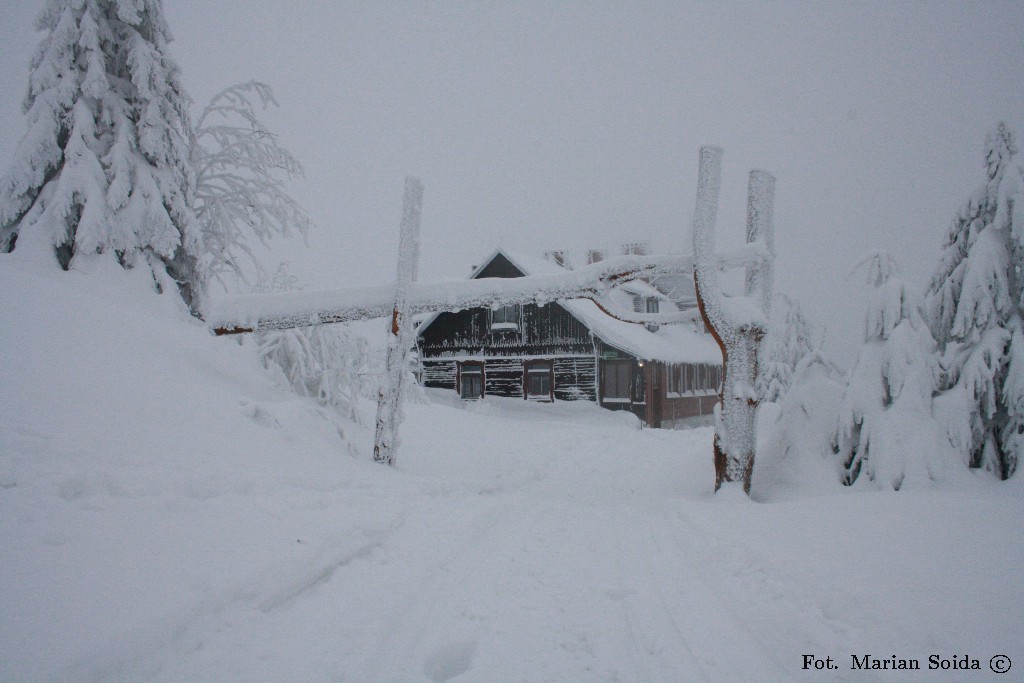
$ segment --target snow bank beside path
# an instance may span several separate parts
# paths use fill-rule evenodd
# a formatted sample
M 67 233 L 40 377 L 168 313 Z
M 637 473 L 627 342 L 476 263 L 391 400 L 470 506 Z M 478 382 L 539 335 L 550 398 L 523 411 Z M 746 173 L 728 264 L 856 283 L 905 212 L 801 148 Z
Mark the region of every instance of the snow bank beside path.
M 410 404 L 397 469 L 371 463 L 372 433 L 289 393 L 261 368 L 250 346 L 211 336 L 169 297 L 150 293 L 144 275 L 97 264 L 92 272 L 46 273 L 0 255 L 0 344 L 0 599 L 0 681 L 665 681 L 894 680 L 892 674 L 850 671 L 850 655 L 913 657 L 968 655 L 981 659 L 985 681 L 989 657 L 1002 653 L 1023 666 L 1024 598 L 1017 588 L 1024 559 L 1023 486 L 976 480 L 969 489 L 888 493 L 840 490 L 810 498 L 806 486 L 773 489 L 772 504 L 757 504 L 740 495 L 712 495 L 711 430 L 652 430 L 586 403 L 539 404 L 508 399 L 464 403 L 443 392 L 426 391 L 426 402 Z M 804 654 L 833 658 L 842 668 L 829 673 L 801 670 Z M 957 681 L 962 672 L 925 670 L 898 680 Z M 368 426 L 374 406 L 361 406 Z

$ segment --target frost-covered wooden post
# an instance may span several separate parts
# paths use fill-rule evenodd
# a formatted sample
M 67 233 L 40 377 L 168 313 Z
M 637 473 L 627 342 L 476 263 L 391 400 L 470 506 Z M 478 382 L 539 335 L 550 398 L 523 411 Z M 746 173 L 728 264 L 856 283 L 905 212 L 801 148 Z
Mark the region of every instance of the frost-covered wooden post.
M 717 491 L 724 482 L 741 481 L 745 491 L 749 493 L 755 446 L 757 347 L 764 334 L 772 285 L 772 269 L 774 178 L 764 171 L 752 171 L 748 192 L 747 239 L 754 249 L 761 249 L 763 257 L 747 265 L 745 296 L 729 298 L 721 292 L 718 277 L 718 261 L 714 254 L 714 234 L 720 185 L 722 149 L 715 147 L 702 147 L 700 151 L 698 189 L 693 225 L 694 274 L 699 310 L 704 321 L 723 353 L 724 373 L 719 406 L 716 412 L 714 459 Z
M 393 465 L 399 442 L 399 427 L 403 417 L 401 402 L 408 370 L 406 356 L 413 342 L 414 329 L 409 314 L 408 296 L 411 283 L 415 281 L 419 255 L 419 236 L 423 186 L 417 178 L 407 176 L 405 184 L 394 306 L 387 336 L 386 368 L 383 383 L 379 391 L 374 450 L 374 461 Z
M 745 295 L 752 298 L 759 303 L 767 321 L 769 317 L 774 287 L 774 204 L 775 177 L 767 171 L 755 169 L 750 172 L 748 187 L 746 238 L 747 244 L 760 244 L 765 248 L 768 258 L 747 265 L 745 276 Z

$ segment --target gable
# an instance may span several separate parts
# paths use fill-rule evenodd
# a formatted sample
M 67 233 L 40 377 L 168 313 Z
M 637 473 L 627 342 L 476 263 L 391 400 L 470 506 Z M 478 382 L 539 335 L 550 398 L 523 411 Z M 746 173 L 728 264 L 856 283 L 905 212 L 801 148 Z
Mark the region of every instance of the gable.
M 489 278 L 511 278 L 522 277 L 527 274 L 514 264 L 511 260 L 499 251 L 488 261 L 473 274 L 470 279 Z
M 499 249 L 494 252 L 482 265 L 477 267 L 468 279 L 493 278 L 511 278 L 522 277 L 527 274 L 517 266 Z M 417 330 L 417 335 L 421 336 L 441 317 L 446 318 L 445 322 L 450 323 L 453 315 L 450 311 L 440 313 L 432 313 L 422 321 Z

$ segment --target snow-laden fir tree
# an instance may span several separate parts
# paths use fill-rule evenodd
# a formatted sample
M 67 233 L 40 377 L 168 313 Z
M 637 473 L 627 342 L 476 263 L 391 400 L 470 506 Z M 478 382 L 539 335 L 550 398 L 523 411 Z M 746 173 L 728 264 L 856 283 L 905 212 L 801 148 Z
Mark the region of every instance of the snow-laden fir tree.
M 759 405 L 757 455 L 753 487 L 761 499 L 771 499 L 777 490 L 804 487 L 816 494 L 840 484 L 842 476 L 837 474 L 837 462 L 830 443 L 836 431 L 836 421 L 845 386 L 846 373 L 840 369 L 818 349 L 801 358 L 793 371 L 791 385 L 777 401 Z
M 144 263 L 152 267 L 158 286 L 171 275 L 192 307 L 203 290 L 198 265 L 202 247 L 191 206 L 194 176 L 189 160 L 191 128 L 188 112 L 190 101 L 179 80 L 179 69 L 167 52 L 171 36 L 164 18 L 161 0 L 48 0 L 36 20 L 37 29 L 47 32 L 31 61 L 28 93 L 23 104 L 29 128 L 15 152 L 9 172 L 0 182 L 0 251 L 43 250 L 52 253 L 66 270 L 78 255 L 105 253 L 128 267 Z
M 963 206 L 950 226 L 940 261 L 933 275 L 926 298 L 929 321 L 946 366 L 941 404 L 949 426 L 950 439 L 971 467 L 984 468 L 1004 479 L 1013 474 L 1024 451 L 1024 345 L 1022 325 L 1022 296 L 1024 292 L 1024 194 L 1021 189 L 1024 172 L 1014 159 L 1017 149 L 1013 133 L 1002 122 L 985 137 L 985 182 Z
M 793 380 L 795 371 L 801 360 L 815 351 L 816 345 L 812 328 L 800 309 L 799 303 L 780 293 L 775 298 L 771 310 L 768 331 L 761 343 L 758 353 L 758 369 L 757 392 L 761 401 L 780 402 Z
M 257 281 L 269 277 L 254 251 L 256 242 L 265 246 L 274 235 L 287 236 L 295 229 L 305 238 L 311 221 L 301 206 L 286 191 L 284 180 L 304 175 L 301 164 L 279 141 L 258 116 L 258 110 L 277 104 L 270 86 L 255 80 L 230 86 L 214 96 L 197 120 L 192 155 L 196 176 L 195 213 L 201 229 L 211 275 L 227 287 L 225 276 L 231 273 L 246 284 L 251 274 Z
M 874 252 L 856 266 L 866 270 L 868 283 L 872 288 L 866 314 L 864 343 L 850 373 L 840 408 L 837 431 L 833 438 L 833 449 L 840 456 L 844 469 L 844 483 L 868 480 L 881 488 L 900 489 L 907 486 L 921 486 L 946 477 L 955 460 L 943 427 L 933 414 L 933 394 L 937 390 L 941 369 L 934 353 L 935 346 L 919 304 L 899 275 L 894 260 L 884 252 Z

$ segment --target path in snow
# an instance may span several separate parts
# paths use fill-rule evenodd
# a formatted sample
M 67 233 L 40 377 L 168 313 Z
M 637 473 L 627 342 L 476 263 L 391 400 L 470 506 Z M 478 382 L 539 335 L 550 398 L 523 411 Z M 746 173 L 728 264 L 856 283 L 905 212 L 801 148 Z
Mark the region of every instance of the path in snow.
M 1024 556 L 1021 480 L 999 485 L 978 472 L 972 489 L 889 493 L 814 489 L 774 491 L 771 504 L 755 504 L 731 489 L 712 496 L 711 431 L 638 430 L 635 419 L 584 403 L 543 405 L 495 398 L 467 404 L 442 391 L 409 408 L 397 470 L 371 463 L 372 433 L 285 391 L 238 340 L 214 339 L 170 298 L 151 295 L 145 274 L 101 262 L 91 271 L 41 273 L 9 259 L 0 272 L 4 348 L 32 351 L 0 355 L 0 681 L 314 681 L 391 682 L 893 680 L 849 670 L 849 654 L 909 657 L 1004 654 L 1023 663 L 1024 592 L 1017 590 Z M 804 654 L 832 657 L 846 668 L 825 674 L 800 670 Z M 959 681 L 959 672 L 924 671 L 916 681 Z M 372 405 L 362 421 L 372 426 Z
M 840 504 L 759 506 L 730 491 L 711 497 L 710 429 L 679 432 L 636 430 L 593 409 L 493 401 L 488 406 L 413 405 L 399 473 L 380 482 L 379 496 L 390 497 L 397 524 L 356 556 L 309 573 L 316 579 L 268 609 L 266 596 L 253 596 L 251 607 L 219 616 L 220 626 L 194 633 L 195 650 L 172 658 L 155 678 L 170 681 L 230 670 L 233 680 L 470 681 L 719 681 L 822 680 L 820 674 L 801 672 L 802 654 L 813 653 L 848 661 L 849 652 L 887 652 L 899 641 L 909 649 L 961 642 L 956 618 L 943 627 L 908 619 L 910 633 L 888 614 L 914 610 L 914 600 L 885 585 L 874 585 L 867 569 L 885 558 L 837 556 L 840 566 L 821 562 L 813 543 L 779 549 L 772 529 L 794 535 L 794 517 L 807 518 L 834 506 L 841 518 L 851 512 Z M 848 584 L 856 576 L 885 601 L 872 613 Z M 879 680 L 869 672 L 833 673 L 834 680 Z M 940 558 L 909 558 L 911 565 Z

